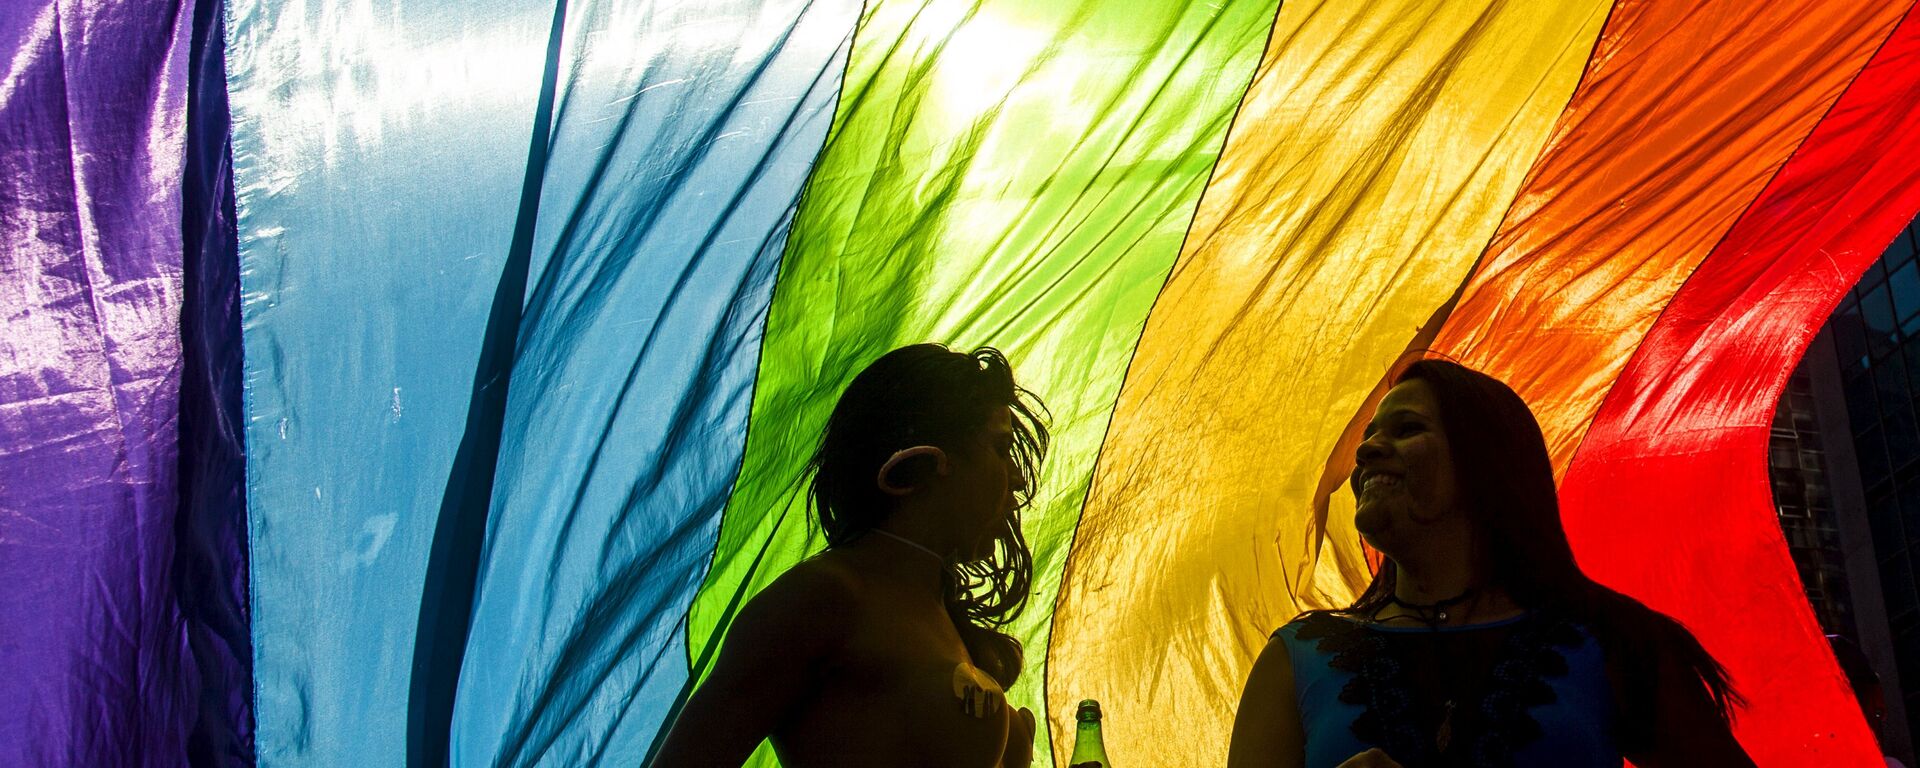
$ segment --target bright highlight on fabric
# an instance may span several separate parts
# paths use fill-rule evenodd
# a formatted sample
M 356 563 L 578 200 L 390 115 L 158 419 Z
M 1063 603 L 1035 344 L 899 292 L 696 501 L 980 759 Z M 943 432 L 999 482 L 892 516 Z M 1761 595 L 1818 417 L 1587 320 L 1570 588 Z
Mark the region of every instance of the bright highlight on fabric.
M 1268 635 L 1304 609 L 1345 606 L 1371 575 L 1346 484 L 1359 431 L 1398 360 L 1444 355 L 1512 383 L 1545 427 L 1573 549 L 1589 575 L 1685 622 L 1752 701 L 1735 734 L 1761 766 L 1869 765 L 1880 755 L 1809 609 L 1770 505 L 1762 445 L 1786 377 L 1837 300 L 1920 207 L 1920 18 L 1910 0 L 1241 1 L 1031 0 L 365 0 L 198 0 L 107 9 L 41 3 L 16 14 L 0 91 L 0 242 L 10 317 L 0 360 L 0 615 L 39 617 L 31 630 L 0 623 L 0 700 L 31 703 L 0 721 L 0 764 L 210 761 L 222 765 L 396 765 L 439 755 L 456 765 L 639 765 L 707 674 L 744 602 L 824 544 L 808 527 L 801 473 L 849 379 L 889 349 L 924 341 L 1000 348 L 1049 410 L 1053 445 L 1022 522 L 1034 569 L 1029 606 L 1006 630 L 1024 645 L 1026 671 L 1006 691 L 972 666 L 952 670 L 952 695 L 971 711 L 1033 710 L 1038 763 L 1066 765 L 1076 733 L 1073 702 L 1098 699 L 1102 745 L 1124 765 L 1222 764 L 1239 690 Z M 888 470 L 943 451 L 922 445 L 895 454 Z

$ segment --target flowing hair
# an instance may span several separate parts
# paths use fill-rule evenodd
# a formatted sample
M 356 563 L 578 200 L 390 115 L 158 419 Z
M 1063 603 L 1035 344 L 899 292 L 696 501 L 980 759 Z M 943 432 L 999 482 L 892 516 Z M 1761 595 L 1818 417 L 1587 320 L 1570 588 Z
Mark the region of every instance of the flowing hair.
M 852 543 L 878 527 L 895 508 L 897 500 L 881 491 L 875 480 L 880 469 L 895 452 L 918 445 L 936 446 L 952 456 L 983 432 L 991 416 L 1002 407 L 1012 411 L 1013 459 L 1027 483 L 1016 495 L 1016 508 L 995 533 L 988 554 L 979 560 L 950 563 L 941 576 L 944 604 L 975 662 L 1004 686 L 1012 686 L 1024 662 L 1019 641 L 1000 630 L 1021 613 L 1031 593 L 1032 553 L 1021 529 L 1020 512 L 1031 503 L 1049 440 L 1044 407 L 1033 394 L 1015 384 L 1009 362 L 1001 352 L 988 346 L 963 354 L 929 342 L 892 350 L 854 377 L 835 407 L 820 445 L 807 467 L 812 479 L 808 491 L 813 523 L 823 532 L 829 550 Z M 937 471 L 933 456 L 918 456 L 901 461 L 888 474 L 895 481 L 909 486 Z
M 1650 743 L 1660 658 L 1670 658 L 1692 672 L 1707 689 L 1722 720 L 1730 725 L 1734 709 L 1745 705 L 1725 671 L 1689 631 L 1677 621 L 1589 578 L 1577 565 L 1561 520 L 1550 456 L 1538 423 L 1521 397 L 1498 379 L 1446 360 L 1428 359 L 1411 364 L 1393 383 L 1423 381 L 1432 391 L 1454 466 L 1463 509 L 1478 532 L 1476 551 L 1490 566 L 1490 579 L 1524 608 L 1558 612 L 1586 625 L 1603 647 L 1622 681 L 1623 734 L 1629 746 Z M 1397 581 L 1397 565 L 1385 559 L 1369 585 L 1346 613 L 1372 616 L 1391 601 Z

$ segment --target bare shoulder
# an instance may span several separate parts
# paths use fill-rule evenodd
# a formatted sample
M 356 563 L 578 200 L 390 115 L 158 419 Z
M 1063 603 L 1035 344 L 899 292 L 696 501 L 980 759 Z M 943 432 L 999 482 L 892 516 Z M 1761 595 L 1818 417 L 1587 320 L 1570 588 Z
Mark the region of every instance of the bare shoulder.
M 860 583 L 856 574 L 834 559 L 814 557 L 789 568 L 747 602 L 729 633 L 778 638 L 788 647 L 798 650 L 811 644 L 821 651 L 842 641 L 861 612 Z
M 1276 631 L 1257 656 L 1246 680 L 1236 717 L 1229 750 L 1228 768 L 1299 768 L 1304 762 L 1304 730 L 1296 700 L 1292 660 L 1285 640 Z
M 1250 684 L 1257 682 L 1269 685 L 1284 684 L 1288 693 L 1292 694 L 1293 670 L 1291 655 L 1280 631 L 1275 631 L 1269 638 L 1267 642 L 1255 659 L 1254 669 L 1250 675 Z
M 725 638 L 709 678 L 692 694 L 683 713 L 673 724 L 655 766 L 741 765 L 763 739 L 774 733 L 814 693 L 819 671 L 840 653 L 859 614 L 855 582 L 845 570 L 814 559 L 784 571 L 745 604 L 725 630 Z
M 799 562 L 777 577 L 763 592 L 792 600 L 821 605 L 847 604 L 856 601 L 861 590 L 861 580 L 856 570 L 833 553 L 824 553 Z

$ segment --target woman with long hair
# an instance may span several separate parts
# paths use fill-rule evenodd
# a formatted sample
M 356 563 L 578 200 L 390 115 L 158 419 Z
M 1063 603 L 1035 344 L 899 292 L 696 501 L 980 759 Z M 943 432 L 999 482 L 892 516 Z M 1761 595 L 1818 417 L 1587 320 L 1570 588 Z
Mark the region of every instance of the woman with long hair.
M 1541 430 L 1522 399 L 1502 382 L 1452 362 L 1430 359 L 1415 363 L 1397 378 L 1368 425 L 1349 481 L 1356 498 L 1356 529 L 1385 558 L 1365 592 L 1346 610 L 1306 612 L 1274 633 L 1249 674 L 1234 726 L 1229 761 L 1231 767 L 1620 766 L 1624 758 L 1643 768 L 1753 765 L 1731 734 L 1731 714 L 1741 703 L 1724 670 L 1680 623 L 1588 578 L 1576 563 L 1560 519 L 1552 468 Z
M 812 520 L 826 540 L 826 550 L 790 568 L 744 606 L 728 631 L 712 674 L 690 699 L 653 764 L 657 766 L 738 766 L 767 738 L 785 766 L 1026 766 L 1032 758 L 1033 714 L 1007 705 L 1004 691 L 1017 680 L 1024 664 L 1020 644 L 1001 629 L 1022 611 L 1029 594 L 1033 566 L 1018 514 L 1030 501 L 1049 437 L 1038 400 L 1015 384 L 1008 359 L 990 347 L 963 354 L 932 343 L 892 350 L 857 375 L 840 398 L 809 467 Z

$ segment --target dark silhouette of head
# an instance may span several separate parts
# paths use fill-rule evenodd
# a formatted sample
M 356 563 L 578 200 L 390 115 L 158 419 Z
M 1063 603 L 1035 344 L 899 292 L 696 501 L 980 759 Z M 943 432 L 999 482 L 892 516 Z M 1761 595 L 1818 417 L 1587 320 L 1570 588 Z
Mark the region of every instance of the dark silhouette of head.
M 1475 554 L 1487 569 L 1490 582 L 1500 585 L 1521 605 L 1538 605 L 1578 589 L 1588 580 L 1578 568 L 1560 518 L 1552 464 L 1541 429 L 1524 401 L 1501 381 L 1449 361 L 1432 359 L 1415 362 L 1394 380 L 1395 386 L 1414 381 L 1423 382 L 1434 396 L 1454 469 L 1461 509 L 1476 529 Z M 1383 605 L 1391 590 L 1379 595 L 1371 588 L 1362 599 L 1375 598 Z
M 950 561 L 944 581 L 948 609 L 980 667 L 1010 686 L 1021 666 L 1018 643 L 997 630 L 1019 615 L 1031 593 L 1032 556 L 1021 529 L 1019 511 L 1031 502 L 1049 441 L 1044 408 L 1032 393 L 1016 385 L 1007 357 L 990 346 L 963 353 L 925 342 L 892 350 L 861 371 L 846 388 L 831 415 L 822 441 L 809 466 L 812 476 L 809 492 L 813 521 L 823 533 L 829 549 L 850 544 L 876 529 L 900 506 L 901 498 L 883 490 L 878 482 L 882 468 L 901 450 L 930 445 L 953 457 L 970 449 L 998 412 L 1010 412 L 1013 438 L 1009 454 L 1018 476 L 1008 478 L 1014 509 L 994 523 L 989 540 L 979 551 Z M 941 456 L 919 455 L 896 462 L 885 474 L 890 486 L 912 487 L 940 470 Z
M 1658 656 L 1677 660 L 1698 675 L 1726 719 L 1740 702 L 1723 669 L 1680 623 L 1590 579 L 1578 566 L 1561 520 L 1551 459 L 1541 429 L 1524 400 L 1507 385 L 1490 376 L 1446 360 L 1428 358 L 1409 365 L 1394 381 L 1395 387 L 1418 380 L 1432 393 L 1453 468 L 1458 504 L 1474 531 L 1472 553 L 1488 583 L 1504 590 L 1517 604 L 1530 609 L 1562 612 L 1586 625 L 1612 653 L 1641 660 L 1626 665 L 1627 715 L 1650 716 Z M 1389 556 L 1349 611 L 1371 616 L 1390 601 L 1396 585 L 1397 567 Z M 1651 721 L 1628 722 L 1627 737 L 1650 735 Z
M 1860 707 L 1877 739 L 1884 739 L 1884 731 L 1886 708 L 1884 688 L 1869 659 L 1859 646 L 1846 636 L 1834 634 L 1827 637 L 1838 664 L 1855 694 Z

